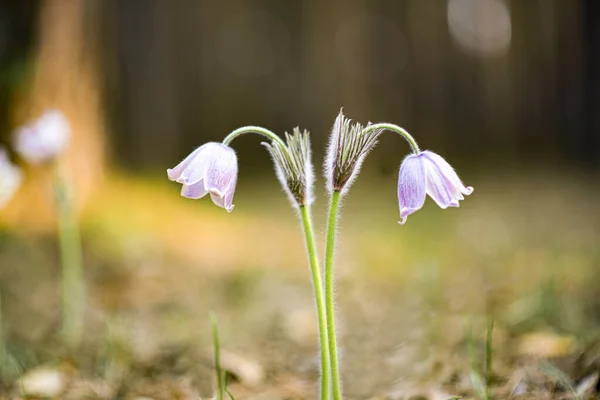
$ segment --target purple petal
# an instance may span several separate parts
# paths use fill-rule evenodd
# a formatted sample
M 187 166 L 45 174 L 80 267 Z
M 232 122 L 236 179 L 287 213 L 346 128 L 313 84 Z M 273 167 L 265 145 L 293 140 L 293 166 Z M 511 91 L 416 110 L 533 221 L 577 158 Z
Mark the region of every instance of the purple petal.
M 225 209 L 229 212 L 233 211 L 234 205 L 232 204 L 236 186 L 237 175 L 235 175 L 230 185 L 224 193 L 214 188 L 209 190 L 210 195 L 212 200 L 214 204 Z
M 440 208 L 445 209 L 449 207 L 459 207 L 459 199 L 455 194 L 455 188 L 444 176 L 439 166 L 429 158 L 422 154 L 419 156 L 424 163 L 427 179 L 426 193 L 437 203 Z
M 237 157 L 233 149 L 225 145 L 219 144 L 220 147 L 215 147 L 211 149 L 211 154 L 207 154 L 207 160 L 206 169 L 204 174 L 205 182 L 205 188 L 210 192 L 220 197 L 225 197 L 228 191 L 233 185 L 237 178 L 238 169 L 237 162 Z
M 177 166 L 172 169 L 167 169 L 168 178 L 172 181 L 179 181 L 183 173 L 186 169 L 196 158 L 196 157 L 200 152 L 206 145 L 203 145 L 195 150 L 181 162 Z
M 233 196 L 233 191 L 230 191 L 232 192 L 228 192 L 225 196 L 220 196 L 217 194 L 210 192 L 211 198 L 214 204 L 220 207 L 225 209 L 229 212 L 231 212 L 232 211 L 234 207 L 231 203 Z
M 204 187 L 204 181 L 200 181 L 192 185 L 183 184 L 181 192 L 181 196 L 191 199 L 198 199 L 204 197 L 208 192 Z
M 462 194 L 466 195 L 470 195 L 473 191 L 473 187 L 465 187 L 453 168 L 445 159 L 437 154 L 430 151 L 423 151 L 421 154 L 430 159 L 434 163 L 438 166 L 442 174 L 445 178 L 455 189 L 455 197 L 463 200 L 464 198 Z
M 422 159 L 418 156 L 413 154 L 406 157 L 402 163 L 400 168 L 398 186 L 398 197 L 400 208 L 401 224 L 405 223 L 409 215 L 422 208 L 425 200 L 426 192 L 426 186 L 427 182 L 425 168 Z

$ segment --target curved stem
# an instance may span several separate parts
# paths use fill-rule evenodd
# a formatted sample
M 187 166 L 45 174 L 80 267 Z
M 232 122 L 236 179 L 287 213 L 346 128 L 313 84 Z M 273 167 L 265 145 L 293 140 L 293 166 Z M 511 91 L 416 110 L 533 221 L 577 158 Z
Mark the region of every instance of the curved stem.
M 309 206 L 300 205 L 300 213 L 305 235 L 310 264 L 317 311 L 320 339 L 321 372 L 321 385 L 320 400 L 329 400 L 329 375 L 330 371 L 329 364 L 329 351 L 327 329 L 327 319 L 321 274 L 318 258 L 311 218 Z
M 386 130 L 392 131 L 401 135 L 409 144 L 412 148 L 415 154 L 419 155 L 420 150 L 418 145 L 412 136 L 404 129 L 394 124 L 386 123 L 377 123 L 369 126 L 363 129 L 363 134 L 377 129 Z
M 251 133 L 256 133 L 265 136 L 273 141 L 277 142 L 285 148 L 287 148 L 286 143 L 277 135 L 268 129 L 256 126 L 246 126 L 237 129 L 233 131 L 221 142 L 225 145 L 227 145 L 237 137 L 244 134 Z
M 335 246 L 335 239 L 341 192 L 334 189 L 331 195 L 327 224 L 326 250 L 325 261 L 325 288 L 327 321 L 327 330 L 329 350 L 333 400 L 341 400 L 341 383 L 339 373 L 339 369 L 335 320 L 334 282 L 333 269 L 333 262 Z

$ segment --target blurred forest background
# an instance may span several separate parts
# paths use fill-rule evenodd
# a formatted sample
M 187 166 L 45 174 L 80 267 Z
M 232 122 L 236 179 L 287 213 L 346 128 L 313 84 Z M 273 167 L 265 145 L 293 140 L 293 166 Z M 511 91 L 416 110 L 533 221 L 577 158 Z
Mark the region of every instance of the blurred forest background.
M 33 62 L 36 52 L 47 53 L 48 63 L 67 64 L 53 76 L 54 91 L 85 73 L 94 75 L 92 84 L 110 140 L 113 159 L 126 167 L 146 171 L 169 165 L 206 140 L 218 140 L 234 128 L 247 124 L 261 124 L 279 133 L 299 124 L 312 132 L 316 150 L 323 148 L 334 117 L 342 105 L 350 116 L 361 121 L 391 121 L 402 125 L 419 137 L 424 146 L 475 162 L 494 160 L 502 164 L 540 160 L 553 165 L 559 162 L 597 165 L 600 148 L 598 137 L 598 5 L 593 0 L 571 1 L 428 0 L 323 2 L 317 1 L 231 1 L 216 3 L 208 1 L 42 1 L 5 1 L 2 5 L 2 135 L 5 139 L 18 120 L 7 115 L 9 100 L 27 81 L 26 63 Z M 395 145 L 380 148 L 377 160 L 381 167 L 395 169 L 403 149 Z M 240 151 L 261 169 L 270 169 L 270 162 L 260 151 Z M 238 143 L 256 150 L 254 142 Z
M 55 211 L 43 168 L 26 168 L 26 183 L 0 215 L 0 277 L 7 342 L 19 368 L 5 379 L 7 389 L 25 371 L 67 359 L 88 382 L 109 381 L 106 398 L 124 393 L 162 398 L 152 384 L 167 381 L 191 399 L 210 395 L 211 375 L 205 349 L 209 345 L 208 310 L 214 308 L 222 322 L 224 346 L 245 355 L 228 363 L 228 371 L 240 379 L 231 390 L 237 394 L 278 393 L 269 398 L 309 398 L 315 389 L 316 328 L 301 232 L 272 172 L 272 163 L 256 137 L 235 140 L 241 170 L 232 215 L 204 200 L 192 201 L 179 198 L 179 185 L 167 182 L 165 171 L 206 141 L 218 141 L 242 125 L 260 125 L 282 134 L 296 126 L 310 130 L 317 178 L 315 221 L 321 238 L 326 200 L 319 171 L 331 126 L 341 107 L 347 116 L 361 122 L 393 122 L 407 129 L 423 147 L 443 155 L 475 191 L 458 209 L 440 211 L 430 202 L 403 227 L 397 225 L 396 179 L 400 162 L 409 148 L 393 135 L 384 135 L 345 203 L 338 256 L 340 325 L 347 398 L 363 399 L 376 394 L 407 393 L 404 386 L 444 388 L 446 395 L 473 393 L 467 378 L 470 363 L 465 353 L 465 320 L 473 321 L 476 332 L 491 314 L 496 318 L 495 386 L 504 393 L 528 364 L 545 357 L 600 359 L 600 350 L 588 351 L 600 338 L 599 266 L 600 214 L 598 171 L 600 164 L 600 2 L 593 0 L 315 0 L 292 1 L 124 0 L 5 0 L 0 3 L 0 143 L 9 147 L 14 129 L 51 107 L 64 111 L 73 127 L 73 141 L 63 163 L 74 186 L 82 230 L 88 294 L 86 320 L 89 346 L 76 357 L 56 349 L 55 335 L 59 321 L 58 258 L 53 230 Z M 598 365 L 586 361 L 585 366 L 570 362 L 563 369 L 576 384 L 591 376 L 600 379 Z M 527 390 L 549 386 L 535 377 L 527 381 Z M 60 376 L 71 383 L 75 373 L 61 364 Z

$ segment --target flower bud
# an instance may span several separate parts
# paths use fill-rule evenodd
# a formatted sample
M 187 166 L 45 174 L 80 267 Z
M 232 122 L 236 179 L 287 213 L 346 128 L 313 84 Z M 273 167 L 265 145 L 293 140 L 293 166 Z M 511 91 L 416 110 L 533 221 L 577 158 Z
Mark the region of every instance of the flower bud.
M 298 128 L 294 128 L 293 135 L 285 134 L 286 143 L 285 147 L 277 141 L 273 141 L 270 143 L 262 143 L 267 149 L 272 157 L 278 179 L 291 202 L 293 206 L 298 206 L 309 205 L 312 201 L 312 188 L 314 181 L 313 169 L 311 160 L 310 135 L 305 129 L 302 134 Z
M 350 119 L 346 119 L 341 110 L 332 129 L 325 162 L 325 171 L 327 188 L 330 192 L 337 191 L 346 192 L 356 178 L 366 156 L 377 144 L 377 139 L 382 130 L 376 129 L 364 133 L 362 124 L 358 123 L 352 124 Z

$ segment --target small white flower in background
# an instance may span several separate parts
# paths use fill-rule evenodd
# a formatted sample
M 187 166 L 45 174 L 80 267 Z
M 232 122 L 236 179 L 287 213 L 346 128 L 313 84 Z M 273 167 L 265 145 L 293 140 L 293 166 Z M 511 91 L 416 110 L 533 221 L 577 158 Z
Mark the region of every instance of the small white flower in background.
M 14 138 L 14 148 L 25 161 L 33 164 L 37 164 L 57 158 L 68 146 L 71 134 L 69 122 L 63 113 L 57 110 L 48 110 L 41 115 L 38 119 L 17 129 Z
M 0 209 L 8 202 L 19 187 L 22 180 L 22 175 L 20 170 L 18 167 L 11 163 L 6 150 L 0 146 Z
M 464 195 L 470 195 L 473 191 L 473 187 L 465 187 L 453 168 L 440 156 L 430 151 L 422 151 L 418 155 L 412 154 L 406 157 L 400 167 L 398 187 L 398 197 L 400 208 L 401 224 L 405 223 L 408 216 L 422 208 L 427 193 L 443 210 L 449 207 L 459 207 L 459 201 L 464 199 Z
M 215 142 L 209 142 L 198 148 L 173 169 L 168 169 L 167 173 L 170 180 L 183 184 L 181 195 L 191 199 L 198 199 L 210 193 L 213 202 L 220 207 L 225 208 L 229 213 L 234 209 L 233 198 L 236 186 L 238 170 L 237 157 L 234 151 L 231 147 Z

